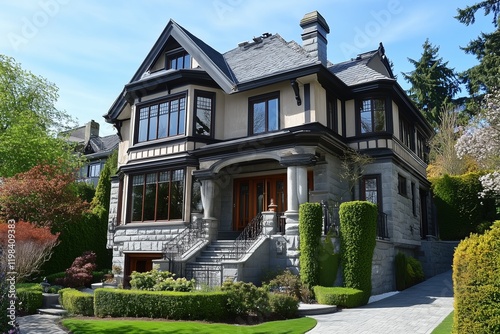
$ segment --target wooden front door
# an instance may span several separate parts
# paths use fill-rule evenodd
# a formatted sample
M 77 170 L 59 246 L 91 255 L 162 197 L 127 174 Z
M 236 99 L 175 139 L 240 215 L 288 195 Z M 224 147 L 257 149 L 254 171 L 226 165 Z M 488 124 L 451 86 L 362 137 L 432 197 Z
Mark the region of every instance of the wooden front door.
M 234 184 L 233 217 L 233 226 L 234 230 L 239 231 L 243 230 L 253 218 L 263 211 L 267 211 L 272 199 L 277 206 L 276 211 L 281 212 L 286 211 L 287 198 L 286 193 L 286 174 L 268 176 L 251 178 L 235 179 Z

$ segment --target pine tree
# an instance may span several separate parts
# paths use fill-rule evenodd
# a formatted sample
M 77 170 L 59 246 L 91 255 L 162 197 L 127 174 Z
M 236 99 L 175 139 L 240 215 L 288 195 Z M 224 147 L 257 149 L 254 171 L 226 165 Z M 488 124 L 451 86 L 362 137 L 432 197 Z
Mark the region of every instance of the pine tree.
M 436 128 L 440 123 L 439 115 L 440 111 L 446 104 L 451 102 L 456 93 L 460 91 L 459 83 L 455 70 L 448 67 L 448 62 L 444 62 L 438 55 L 439 48 L 432 45 L 427 38 L 423 46 L 423 51 L 420 59 L 416 60 L 408 58 L 409 62 L 415 67 L 415 70 L 403 74 L 404 79 L 412 85 L 408 92 L 410 97 L 430 124 Z

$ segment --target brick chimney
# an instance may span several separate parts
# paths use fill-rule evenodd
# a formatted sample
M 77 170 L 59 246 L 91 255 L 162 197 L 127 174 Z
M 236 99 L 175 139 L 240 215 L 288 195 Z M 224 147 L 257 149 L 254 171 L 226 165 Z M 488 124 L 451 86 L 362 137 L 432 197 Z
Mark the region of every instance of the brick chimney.
M 326 36 L 330 31 L 329 27 L 325 19 L 317 10 L 313 12 L 304 15 L 300 22 L 300 26 L 302 27 L 303 31 L 301 36 L 303 41 L 302 46 L 310 55 L 312 57 L 320 61 L 323 65 L 327 66 L 327 40 Z
M 99 123 L 98 123 L 93 120 L 89 121 L 91 122 L 86 123 L 85 128 L 85 143 L 88 143 L 90 138 L 99 136 L 99 127 L 100 127 Z

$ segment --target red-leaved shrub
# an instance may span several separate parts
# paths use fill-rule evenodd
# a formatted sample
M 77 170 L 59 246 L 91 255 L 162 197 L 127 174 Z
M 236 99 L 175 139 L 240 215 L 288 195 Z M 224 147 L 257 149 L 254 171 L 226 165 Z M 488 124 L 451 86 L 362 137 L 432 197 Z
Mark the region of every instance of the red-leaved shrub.
M 67 287 L 77 288 L 82 287 L 90 283 L 92 279 L 92 273 L 96 268 L 96 253 L 89 251 L 82 253 L 82 256 L 76 258 L 70 268 L 66 269 L 66 276 L 62 279 L 56 281 L 57 283 Z

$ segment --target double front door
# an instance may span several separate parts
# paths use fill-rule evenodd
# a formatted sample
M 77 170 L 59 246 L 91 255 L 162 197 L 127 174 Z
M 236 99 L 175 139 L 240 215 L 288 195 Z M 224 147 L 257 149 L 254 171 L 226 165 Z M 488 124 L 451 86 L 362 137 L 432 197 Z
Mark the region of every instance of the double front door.
M 269 176 L 249 178 L 234 179 L 233 220 L 233 228 L 237 231 L 241 231 L 248 225 L 251 220 L 263 211 L 268 211 L 268 207 L 271 203 L 271 199 L 277 205 L 276 212 L 284 212 L 287 210 L 286 205 L 287 201 L 286 188 L 286 174 L 278 174 Z

